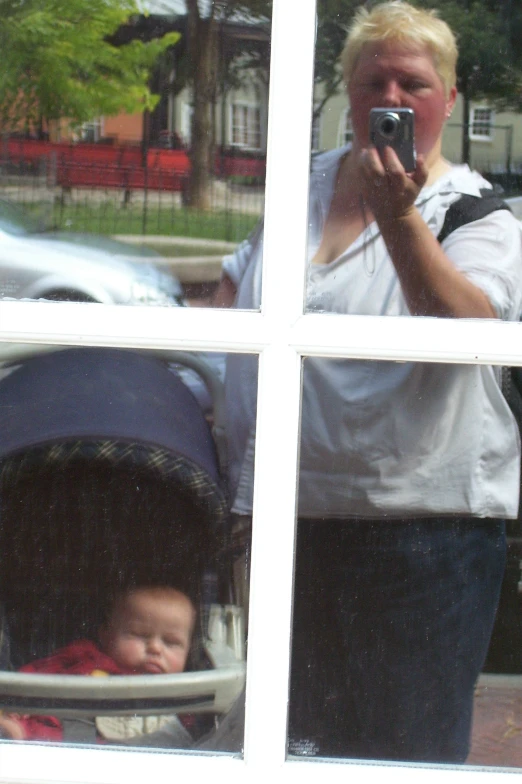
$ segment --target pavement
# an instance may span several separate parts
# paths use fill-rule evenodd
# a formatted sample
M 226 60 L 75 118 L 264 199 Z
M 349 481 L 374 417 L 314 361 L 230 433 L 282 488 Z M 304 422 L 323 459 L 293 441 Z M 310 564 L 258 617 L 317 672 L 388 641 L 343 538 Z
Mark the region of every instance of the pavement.
M 522 767 L 522 675 L 497 675 L 485 674 L 480 677 L 475 696 L 471 751 L 467 761 L 468 765 L 507 767 Z
M 232 250 L 237 246 L 237 242 L 232 242 L 221 240 L 216 240 L 205 238 L 184 237 L 180 236 L 152 235 L 132 234 L 134 235 L 113 235 L 113 239 L 134 244 L 146 244 L 170 246 L 187 246 L 204 247 L 210 249 L 214 252 L 226 252 Z
M 219 281 L 221 277 L 222 263 L 222 256 L 192 256 L 190 257 L 160 257 L 154 260 L 154 264 L 167 267 L 172 274 L 183 284 L 194 284 L 215 283 Z
M 113 239 L 133 244 L 149 244 L 158 248 L 164 247 L 170 250 L 177 247 L 196 247 L 204 251 L 208 251 L 208 255 L 188 256 L 180 256 L 176 255 L 160 256 L 154 259 L 154 264 L 168 267 L 171 273 L 175 275 L 182 284 L 192 284 L 215 283 L 220 280 L 223 255 L 230 253 L 237 247 L 237 243 L 217 240 L 188 238 L 184 237 L 128 235 L 114 235 Z M 128 261 L 143 262 L 143 258 L 129 256 Z

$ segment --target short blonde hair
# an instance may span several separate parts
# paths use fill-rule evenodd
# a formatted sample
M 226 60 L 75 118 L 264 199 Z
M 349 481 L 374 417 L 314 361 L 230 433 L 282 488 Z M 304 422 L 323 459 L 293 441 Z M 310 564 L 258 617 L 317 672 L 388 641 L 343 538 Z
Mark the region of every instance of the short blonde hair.
M 359 8 L 350 27 L 341 58 L 344 80 L 348 86 L 352 77 L 363 47 L 369 43 L 388 41 L 412 45 L 416 48 L 425 48 L 432 54 L 435 68 L 443 83 L 447 97 L 456 83 L 456 67 L 458 51 L 455 37 L 447 23 L 438 18 L 436 11 L 418 9 L 401 0 L 393 0 L 379 4 L 369 11 L 363 7 Z

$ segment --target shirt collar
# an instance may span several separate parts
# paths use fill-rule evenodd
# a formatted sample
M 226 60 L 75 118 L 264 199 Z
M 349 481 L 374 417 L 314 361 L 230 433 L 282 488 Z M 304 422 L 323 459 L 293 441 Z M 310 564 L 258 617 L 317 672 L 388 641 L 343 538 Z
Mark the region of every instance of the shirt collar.
M 424 187 L 419 194 L 415 204 L 423 204 L 435 194 L 465 194 L 481 198 L 481 188 L 491 188 L 491 184 L 477 172 L 471 170 L 467 164 L 451 165 L 450 170 L 435 181 L 429 186 Z M 333 191 L 334 181 L 337 174 L 339 164 L 343 156 L 351 151 L 352 144 L 344 146 L 319 155 L 312 159 L 312 174 L 314 178 L 314 188 L 318 189 L 321 201 L 324 205 L 330 201 Z

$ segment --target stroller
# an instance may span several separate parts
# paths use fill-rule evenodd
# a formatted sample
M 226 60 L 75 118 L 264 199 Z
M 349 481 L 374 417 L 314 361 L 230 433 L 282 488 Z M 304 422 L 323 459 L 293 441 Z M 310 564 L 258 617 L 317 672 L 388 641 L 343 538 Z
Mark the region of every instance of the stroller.
M 101 716 L 206 715 L 210 720 L 199 722 L 199 734 L 212 729 L 219 717 L 227 713 L 243 690 L 245 676 L 244 631 L 241 609 L 233 604 L 231 570 L 223 557 L 228 522 L 223 439 L 221 383 L 198 356 L 174 352 L 143 352 L 119 349 L 73 348 L 36 353 L 27 347 L 18 350 L 0 369 L 0 601 L 3 615 L 0 657 L 0 710 L 28 714 L 50 714 L 62 720 L 65 741 L 95 742 L 91 732 L 81 735 L 87 719 Z M 100 625 L 106 596 L 121 586 L 171 584 L 187 593 L 199 609 L 197 627 L 186 671 L 176 675 L 144 675 L 104 677 L 27 674 L 12 671 L 79 638 L 93 638 Z M 213 430 L 193 394 L 171 368 L 172 359 L 195 370 L 210 388 L 214 403 Z M 152 736 L 141 745 L 170 745 L 163 736 L 156 743 Z

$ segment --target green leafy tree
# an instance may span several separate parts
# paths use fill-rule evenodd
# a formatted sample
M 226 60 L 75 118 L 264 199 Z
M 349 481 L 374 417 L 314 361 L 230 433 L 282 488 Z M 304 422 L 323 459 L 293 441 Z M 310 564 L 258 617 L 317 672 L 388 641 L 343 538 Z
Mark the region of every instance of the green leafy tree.
M 357 8 L 361 6 L 361 0 L 317 0 L 317 34 L 315 56 L 314 89 L 314 118 L 319 116 L 328 100 L 342 89 L 343 79 L 339 61 L 346 37 L 348 27 Z
M 427 0 L 417 0 L 416 5 L 428 8 L 437 8 L 439 16 L 447 22 L 456 34 L 459 48 L 459 57 L 457 69 L 457 88 L 463 99 L 462 161 L 470 162 L 470 142 L 469 135 L 471 103 L 486 99 L 498 109 L 518 111 L 522 110 L 522 13 L 519 6 L 508 0 L 441 0 L 437 3 Z
M 149 88 L 150 73 L 159 55 L 179 40 L 179 33 L 172 32 L 146 43 L 136 40 L 122 46 L 115 46 L 110 41 L 110 36 L 139 12 L 135 0 L 12 0 L 0 0 L 0 49 L 2 53 L 2 66 L 0 70 L 0 118 L 4 131 L 19 128 L 22 121 L 26 126 L 41 127 L 43 123 L 67 118 L 72 124 L 80 124 L 100 115 L 114 115 L 122 111 L 133 113 L 153 108 L 157 100 Z

